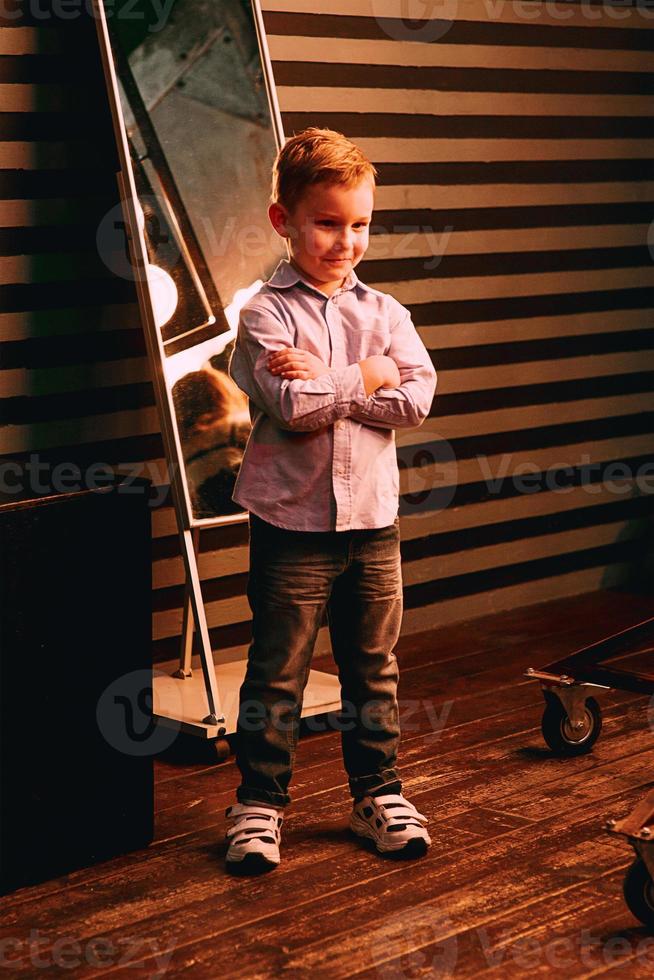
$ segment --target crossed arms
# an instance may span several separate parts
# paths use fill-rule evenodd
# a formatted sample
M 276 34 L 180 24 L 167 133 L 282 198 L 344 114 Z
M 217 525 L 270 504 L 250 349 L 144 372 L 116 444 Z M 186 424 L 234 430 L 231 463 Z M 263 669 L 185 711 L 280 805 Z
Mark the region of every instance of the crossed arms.
M 386 355 L 377 355 L 341 368 L 330 368 L 312 355 L 305 358 L 305 363 L 313 365 L 308 378 L 282 378 L 269 367 L 269 355 L 292 347 L 292 337 L 287 327 L 267 310 L 248 307 L 241 311 L 237 338 L 229 366 L 229 375 L 254 403 L 283 429 L 294 431 L 309 431 L 326 426 L 343 417 L 350 417 L 365 424 L 387 429 L 419 426 L 429 414 L 437 382 L 436 371 L 407 310 L 391 330 L 391 342 Z

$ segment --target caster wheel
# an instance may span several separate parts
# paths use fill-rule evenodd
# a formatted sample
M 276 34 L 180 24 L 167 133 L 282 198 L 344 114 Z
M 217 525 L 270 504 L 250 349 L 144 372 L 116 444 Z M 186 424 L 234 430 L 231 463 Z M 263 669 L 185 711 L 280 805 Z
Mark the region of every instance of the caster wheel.
M 213 743 L 216 761 L 221 762 L 226 760 L 233 752 L 233 746 L 227 738 L 223 737 L 218 737 Z
M 591 697 L 586 700 L 584 708 L 584 724 L 582 728 L 577 730 L 573 729 L 567 713 L 560 700 L 552 694 L 548 699 L 542 719 L 542 734 L 547 745 L 557 754 L 568 756 L 575 756 L 584 754 L 590 751 L 600 735 L 602 725 L 601 710 L 596 700 Z
M 623 885 L 623 893 L 626 904 L 633 915 L 643 924 L 649 927 L 654 927 L 654 884 L 647 868 L 642 859 L 638 858 L 631 866 L 626 873 Z

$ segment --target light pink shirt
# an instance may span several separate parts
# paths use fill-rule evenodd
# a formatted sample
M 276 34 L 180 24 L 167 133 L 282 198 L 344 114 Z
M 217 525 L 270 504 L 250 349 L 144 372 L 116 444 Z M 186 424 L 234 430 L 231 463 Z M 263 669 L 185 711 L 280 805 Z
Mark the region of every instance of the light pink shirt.
M 376 528 L 392 525 L 399 510 L 399 479 L 394 428 L 418 427 L 430 412 L 438 375 L 406 308 L 394 298 L 361 282 L 353 269 L 331 299 L 304 279 L 287 259 L 282 259 L 273 275 L 241 310 L 237 337 L 229 365 L 229 375 L 249 398 L 252 427 L 231 499 L 273 525 L 292 530 L 316 531 Z M 285 379 L 270 372 L 266 364 L 269 354 L 284 347 L 294 347 L 311 352 L 331 367 L 329 372 L 311 380 Z M 391 356 L 399 368 L 401 384 L 398 388 L 380 388 L 367 397 L 358 361 L 380 353 Z

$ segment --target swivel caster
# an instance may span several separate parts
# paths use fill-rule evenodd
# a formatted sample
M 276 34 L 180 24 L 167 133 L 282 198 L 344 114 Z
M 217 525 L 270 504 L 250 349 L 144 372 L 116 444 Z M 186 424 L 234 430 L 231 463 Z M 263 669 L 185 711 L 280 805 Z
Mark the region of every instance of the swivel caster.
M 595 698 L 589 697 L 584 701 L 582 710 L 575 722 L 572 721 L 563 703 L 556 695 L 546 692 L 546 705 L 541 724 L 543 738 L 550 749 L 557 754 L 570 757 L 582 755 L 590 751 L 599 737 L 602 727 L 601 709 Z
M 650 928 L 654 928 L 654 882 L 644 861 L 639 856 L 626 872 L 623 884 L 623 892 L 625 903 L 633 915 L 644 925 Z
M 228 737 L 222 736 L 213 741 L 213 747 L 215 754 L 215 762 L 222 762 L 229 758 L 229 756 L 234 752 L 234 746 Z

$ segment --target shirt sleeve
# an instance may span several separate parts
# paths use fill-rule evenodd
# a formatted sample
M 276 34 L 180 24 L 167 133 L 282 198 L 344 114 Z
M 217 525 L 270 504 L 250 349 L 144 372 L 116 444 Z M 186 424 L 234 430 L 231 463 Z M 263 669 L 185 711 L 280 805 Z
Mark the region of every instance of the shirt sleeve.
M 280 428 L 293 431 L 311 431 L 331 424 L 338 419 L 348 416 L 354 407 L 366 399 L 363 377 L 358 362 L 339 369 L 333 369 L 315 379 L 283 379 L 267 370 L 267 360 L 270 353 L 294 345 L 292 336 L 287 326 L 269 311 L 250 307 L 241 310 L 236 340 L 228 368 L 229 376 L 257 407 L 273 419 Z
M 391 331 L 391 342 L 386 354 L 396 362 L 400 373 L 401 385 L 396 388 L 379 388 L 369 396 L 362 399 L 348 415 L 356 421 L 383 428 L 407 428 L 419 426 L 429 415 L 437 384 L 437 374 L 429 354 L 414 325 L 409 311 L 398 303 L 400 318 Z

